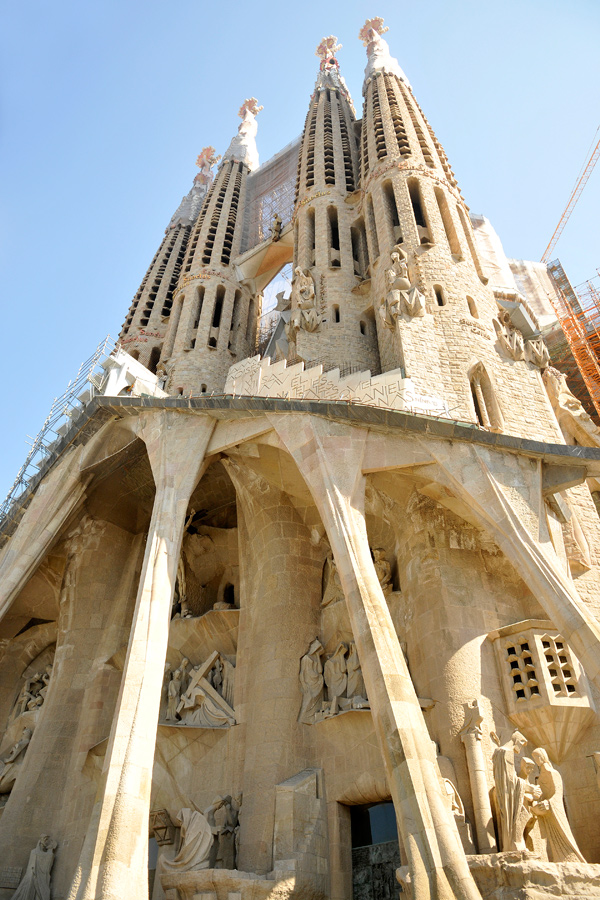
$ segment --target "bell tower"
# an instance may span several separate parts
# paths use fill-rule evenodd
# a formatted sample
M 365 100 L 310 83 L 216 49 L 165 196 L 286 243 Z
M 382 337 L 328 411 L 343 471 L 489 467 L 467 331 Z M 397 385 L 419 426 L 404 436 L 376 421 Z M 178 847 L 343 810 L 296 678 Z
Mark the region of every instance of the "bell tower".
M 165 235 L 151 263 L 133 300 L 119 336 L 119 342 L 127 352 L 155 373 L 163 348 L 164 337 L 169 323 L 174 294 L 179 280 L 191 233 L 212 182 L 212 167 L 219 158 L 214 155 L 214 147 L 204 147 L 199 155 L 196 163 L 200 170 L 195 177 L 191 190 L 183 198 L 165 231 Z
M 192 232 L 180 279 L 173 297 L 173 306 L 161 356 L 161 363 L 167 376 L 165 389 L 172 394 L 202 393 L 222 390 L 229 367 L 235 362 L 250 355 L 253 348 L 257 313 L 251 291 L 238 281 L 232 262 L 238 254 L 242 235 L 247 175 L 259 165 L 255 139 L 257 129 L 256 116 L 261 109 L 254 98 L 245 100 L 238 113 L 242 120 L 235 137 L 223 157 L 216 177 Z
M 485 416 L 476 412 L 481 405 L 478 370 L 485 370 L 484 382 L 492 369 L 503 370 L 502 378 L 507 377 L 506 361 L 494 345 L 494 322 L 499 310 L 478 257 L 468 210 L 443 149 L 417 103 L 410 84 L 382 36 L 388 30 L 379 17 L 368 20 L 358 34 L 367 50 L 361 142 L 361 197 L 371 262 L 371 294 L 376 317 L 382 371 L 400 368 L 419 393 L 438 398 L 463 419 L 478 419 L 485 427 L 500 428 L 504 424 L 497 404 L 489 400 Z M 469 389 L 471 367 L 476 376 Z
M 373 316 L 364 313 L 366 304 L 362 286 L 367 278 L 368 260 L 364 221 L 356 213 L 352 202 L 357 190 L 359 160 L 356 117 L 352 101 L 335 55 L 341 47 L 333 35 L 321 40 L 316 52 L 320 60 L 319 72 L 306 119 L 299 156 L 294 225 L 294 262 L 295 274 L 292 293 L 292 315 L 288 331 L 290 361 L 300 358 L 306 362 L 378 370 L 379 362 Z

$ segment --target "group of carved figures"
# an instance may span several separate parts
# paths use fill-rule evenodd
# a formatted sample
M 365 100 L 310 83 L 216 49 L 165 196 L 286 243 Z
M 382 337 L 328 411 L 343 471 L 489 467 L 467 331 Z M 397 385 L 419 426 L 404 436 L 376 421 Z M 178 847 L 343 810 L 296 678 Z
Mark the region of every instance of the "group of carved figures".
M 522 757 L 518 776 L 515 765 L 516 758 L 527 744 L 527 739 L 517 730 L 507 743 L 497 747 L 492 757 L 493 767 L 495 800 L 500 846 L 501 851 L 530 850 L 546 853 L 550 862 L 586 862 L 579 850 L 567 819 L 564 803 L 562 777 L 552 764 L 544 748 L 533 749 L 532 758 Z M 536 783 L 531 782 L 531 778 L 537 765 L 539 772 Z
M 379 310 L 380 314 L 385 326 L 394 331 L 396 321 L 403 313 L 411 317 L 423 317 L 426 311 L 425 298 L 416 286 L 412 286 L 408 272 L 407 255 L 400 245 L 396 245 L 391 254 L 390 265 L 385 271 L 385 281 L 386 293 Z
M 241 794 L 233 799 L 230 795 L 223 797 L 217 796 L 209 807 L 202 812 L 196 809 L 182 808 L 173 823 L 180 827 L 180 842 L 179 851 L 173 859 L 163 857 L 161 867 L 163 872 L 174 873 L 216 868 L 234 870 L 237 866 L 239 844 L 240 814 L 242 799 Z
M 326 607 L 344 599 L 343 591 L 339 575 L 333 554 L 329 553 L 325 562 L 323 577 L 323 591 L 321 607 Z M 391 565 L 386 556 L 386 551 L 382 548 L 375 548 L 372 552 L 374 566 L 377 577 L 384 596 L 388 597 L 393 590 Z
M 332 655 L 327 658 L 324 664 L 322 658 L 325 650 L 319 640 L 315 639 L 301 660 L 299 678 L 303 697 L 299 717 L 300 722 L 310 724 L 352 709 L 369 708 L 360 664 L 355 644 L 340 642 Z
M 189 662 L 188 658 L 183 658 L 178 668 L 171 672 L 169 662 L 165 667 L 165 683 L 166 705 L 165 722 L 175 724 L 214 728 L 231 726 L 236 723 L 234 709 L 234 678 L 235 666 L 224 656 L 214 651 L 205 662 L 188 670 Z
M 15 719 L 27 711 L 33 711 L 37 710 L 44 704 L 50 681 L 52 675 L 53 665 L 48 663 L 43 672 L 38 672 L 26 679 L 15 703 L 12 714 L 12 719 Z

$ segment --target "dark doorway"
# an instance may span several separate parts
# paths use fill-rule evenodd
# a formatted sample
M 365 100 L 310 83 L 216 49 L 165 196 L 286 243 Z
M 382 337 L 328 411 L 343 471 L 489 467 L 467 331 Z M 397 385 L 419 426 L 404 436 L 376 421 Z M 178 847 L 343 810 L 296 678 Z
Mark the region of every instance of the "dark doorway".
M 396 869 L 402 865 L 399 848 L 395 811 L 392 802 L 351 807 L 353 900 L 396 900 L 401 894 L 401 888 L 396 878 Z

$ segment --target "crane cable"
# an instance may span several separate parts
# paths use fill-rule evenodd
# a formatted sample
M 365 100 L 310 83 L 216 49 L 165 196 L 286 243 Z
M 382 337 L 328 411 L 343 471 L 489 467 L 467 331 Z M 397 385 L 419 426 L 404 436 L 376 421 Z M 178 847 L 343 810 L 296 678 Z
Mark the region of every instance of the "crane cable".
M 589 178 L 600 155 L 600 140 L 598 140 L 592 151 L 588 150 L 587 160 L 582 167 L 563 213 L 548 245 L 540 261 L 546 264 L 558 241 L 579 198 Z M 591 142 L 590 147 L 592 147 L 600 129 L 599 125 Z

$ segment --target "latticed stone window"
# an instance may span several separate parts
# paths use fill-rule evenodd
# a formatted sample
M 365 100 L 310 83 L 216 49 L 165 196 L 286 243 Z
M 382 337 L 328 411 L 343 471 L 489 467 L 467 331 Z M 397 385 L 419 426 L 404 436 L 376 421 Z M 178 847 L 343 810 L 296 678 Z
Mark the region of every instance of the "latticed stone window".
M 494 644 L 509 718 L 534 744 L 545 747 L 555 761 L 559 762 L 594 717 L 594 708 L 586 676 L 564 638 L 546 620 L 526 620 L 497 630 L 487 636 Z

